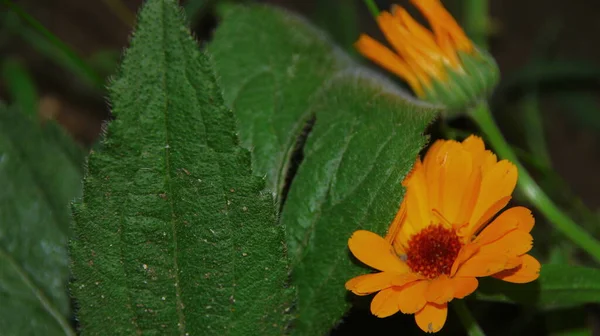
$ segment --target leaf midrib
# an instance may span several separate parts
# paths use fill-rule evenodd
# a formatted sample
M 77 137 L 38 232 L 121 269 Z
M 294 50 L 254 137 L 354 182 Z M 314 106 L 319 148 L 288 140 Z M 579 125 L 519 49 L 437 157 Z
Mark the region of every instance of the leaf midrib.
M 1 246 L 0 248 L 0 258 L 4 258 L 12 267 L 26 285 L 32 292 L 41 304 L 45 311 L 49 313 L 60 326 L 67 336 L 74 336 L 77 334 L 72 329 L 66 319 L 65 320 L 59 311 L 52 303 L 40 288 L 37 287 L 24 270 Z
M 179 321 L 178 328 L 181 335 L 185 335 L 186 331 L 185 316 L 182 309 L 183 305 L 181 298 L 181 294 L 179 274 L 178 257 L 177 227 L 175 218 L 173 190 L 171 180 L 172 180 L 170 162 L 169 129 L 168 107 L 169 103 L 168 95 L 165 96 L 164 111 L 165 133 L 165 182 L 168 190 L 167 199 L 171 214 L 171 222 L 172 236 L 174 249 L 173 253 L 174 273 L 176 297 L 176 309 Z M 166 43 L 167 39 L 166 14 L 165 0 L 161 1 L 162 13 L 162 27 L 163 37 L 161 42 L 163 54 L 163 64 L 162 68 L 166 69 L 167 60 L 168 56 Z M 166 79 L 167 75 L 165 70 L 162 74 L 162 81 L 163 92 L 168 93 Z

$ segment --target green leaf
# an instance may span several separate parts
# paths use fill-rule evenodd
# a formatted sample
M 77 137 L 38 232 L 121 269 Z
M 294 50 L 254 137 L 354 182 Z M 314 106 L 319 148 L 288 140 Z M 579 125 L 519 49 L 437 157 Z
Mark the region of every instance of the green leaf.
M 0 303 L 0 329 L 3 335 L 75 335 L 68 322 L 70 314 L 69 299 L 66 286 L 69 275 L 67 249 L 70 221 L 69 202 L 81 194 L 81 154 L 78 161 L 71 154 L 81 151 L 53 124 L 48 124 L 43 127 L 32 121 L 24 114 L 0 106 Z M 64 149 L 69 148 L 70 153 Z
M 18 106 L 23 112 L 32 117 L 36 117 L 38 113 L 38 96 L 35 84 L 28 71 L 19 61 L 10 58 L 3 61 L 2 66 L 2 77 L 11 96 L 13 101 L 13 105 Z
M 111 86 L 111 99 L 116 120 L 109 124 L 102 150 L 90 155 L 82 202 L 74 206 L 76 238 L 72 243 L 74 281 L 72 289 L 80 307 L 78 314 L 83 334 L 105 335 L 109 327 L 111 335 L 159 334 L 167 335 L 281 335 L 287 327 L 289 319 L 287 310 L 294 299 L 292 289 L 287 286 L 288 264 L 284 252 L 284 231 L 277 224 L 272 196 L 263 191 L 264 180 L 251 174 L 250 153 L 238 146 L 233 115 L 225 106 L 208 57 L 201 53 L 186 27 L 174 0 L 149 0 L 141 11 L 138 26 L 123 62 L 120 76 Z
M 586 303 L 600 303 L 600 270 L 578 266 L 552 264 L 542 266 L 540 276 L 537 281 L 525 284 L 513 284 L 490 278 L 482 278 L 476 294 L 477 299 L 489 301 L 510 302 L 536 306 L 546 309 L 564 308 Z
M 350 59 L 333 46 L 323 34 L 296 16 L 265 6 L 235 6 L 226 11 L 225 18 L 215 33 L 209 49 L 215 57 L 215 65 L 224 93 L 225 102 L 234 109 L 238 122 L 241 143 L 246 148 L 252 149 L 253 169 L 256 173 L 266 176 L 267 188 L 275 193 L 277 201 L 281 201 L 282 191 L 286 183 L 286 176 L 298 138 L 303 132 L 305 125 L 315 113 L 311 108 L 318 92 L 326 87 L 329 79 L 352 64 Z
M 283 11 L 261 6 L 230 8 L 209 49 L 216 54 L 217 65 L 228 103 L 232 106 L 239 120 L 239 131 L 246 147 L 252 148 L 257 170 L 265 174 L 276 192 L 280 192 L 287 177 L 291 151 L 302 145 L 301 135 L 307 120 L 315 119 L 314 126 L 302 150 L 304 157 L 293 180 L 281 217 L 281 222 L 287 232 L 288 249 L 293 265 L 293 279 L 298 288 L 297 320 L 294 325 L 294 332 L 300 335 L 324 335 L 341 318 L 349 306 L 344 283 L 352 277 L 368 270 L 353 261 L 346 244 L 353 231 L 364 228 L 383 235 L 397 211 L 402 197 L 401 181 L 408 172 L 425 141 L 422 133 L 434 115 L 434 111 L 411 103 L 391 83 L 359 70 L 317 30 L 302 20 Z
M 334 81 L 320 96 L 314 107 L 317 121 L 304 150 L 305 158 L 294 180 L 283 211 L 281 222 L 286 227 L 289 252 L 294 265 L 293 270 L 294 279 L 299 291 L 299 318 L 296 325 L 298 335 L 316 335 L 324 333 L 335 324 L 348 308 L 344 283 L 351 278 L 365 272 L 365 267 L 352 261 L 346 243 L 354 231 L 361 229 L 373 231 L 383 236 L 397 211 L 403 194 L 401 182 L 412 166 L 425 141 L 422 133 L 433 116 L 432 111 L 410 105 L 396 94 L 391 92 L 381 83 L 362 75 L 349 74 Z

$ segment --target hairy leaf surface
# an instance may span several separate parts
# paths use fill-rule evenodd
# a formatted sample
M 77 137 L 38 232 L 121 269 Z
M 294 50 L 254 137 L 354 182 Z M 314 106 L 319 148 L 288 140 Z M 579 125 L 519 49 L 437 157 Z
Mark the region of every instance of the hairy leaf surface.
M 120 76 L 111 86 L 111 98 L 117 120 L 109 124 L 102 151 L 91 154 L 84 182 L 83 201 L 75 206 L 76 237 L 72 245 L 75 281 L 72 287 L 80 307 L 78 314 L 83 334 L 105 335 L 109 326 L 111 335 L 159 334 L 164 335 L 280 335 L 287 326 L 288 318 L 286 311 L 293 299 L 292 291 L 286 287 L 288 265 L 284 253 L 284 232 L 276 223 L 274 206 L 271 194 L 263 192 L 264 180 L 252 174 L 250 153 L 238 146 L 233 115 L 225 106 L 208 57 L 202 54 L 186 28 L 174 0 L 149 0 L 140 13 L 138 27 L 124 59 Z
M 345 313 L 349 305 L 344 283 L 352 277 L 367 271 L 353 260 L 347 248 L 347 240 L 356 229 L 367 229 L 383 234 L 396 213 L 402 197 L 401 181 L 408 172 L 425 141 L 422 133 L 435 114 L 433 110 L 417 105 L 397 90 L 393 84 L 358 69 L 317 30 L 302 20 L 284 11 L 262 6 L 248 6 L 229 9 L 209 48 L 215 53 L 218 73 L 225 92 L 227 103 L 234 107 L 243 144 L 252 150 L 257 171 L 265 174 L 277 193 L 281 192 L 284 179 L 289 173 L 290 153 L 297 148 L 299 135 L 308 119 L 315 118 L 314 126 L 302 151 L 304 157 L 293 180 L 282 211 L 281 222 L 286 229 L 289 254 L 292 260 L 294 282 L 298 289 L 298 300 L 294 330 L 299 335 L 325 335 Z
M 419 151 L 424 144 L 423 130 L 431 120 L 434 113 L 408 104 L 380 84 L 365 76 L 350 74 L 333 82 L 314 106 L 317 121 L 304 150 L 305 158 L 292 185 L 281 220 L 287 230 L 288 246 L 293 263 L 294 280 L 299 292 L 299 317 L 297 334 L 320 334 L 335 324 L 348 308 L 344 283 L 351 278 L 365 272 L 365 267 L 352 258 L 346 245 L 354 230 L 365 229 L 384 235 L 398 209 L 403 193 L 401 181 L 411 168 Z
M 227 10 L 224 20 L 216 31 L 209 48 L 214 57 L 219 80 L 223 88 L 226 103 L 233 108 L 237 118 L 241 144 L 252 151 L 254 171 L 266 176 L 268 189 L 275 194 L 277 200 L 281 200 L 281 193 L 285 185 L 290 160 L 298 138 L 314 112 L 310 108 L 314 99 L 336 73 L 352 65 L 350 59 L 328 41 L 325 36 L 302 19 L 286 12 L 265 6 L 236 6 Z

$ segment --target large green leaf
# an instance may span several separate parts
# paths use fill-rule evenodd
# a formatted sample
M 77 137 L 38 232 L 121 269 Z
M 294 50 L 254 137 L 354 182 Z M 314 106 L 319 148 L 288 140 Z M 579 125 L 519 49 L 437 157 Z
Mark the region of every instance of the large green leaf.
M 82 152 L 64 133 L 53 124 L 42 126 L 30 120 L 22 113 L 7 109 L 0 105 L 0 334 L 5 335 L 74 335 L 68 321 L 70 313 L 69 298 L 67 293 L 68 267 L 67 244 L 70 220 L 69 203 L 80 194 Z
M 579 266 L 551 264 L 542 266 L 540 276 L 537 281 L 525 284 L 513 284 L 490 278 L 481 279 L 476 298 L 480 300 L 517 303 L 537 306 L 541 308 L 555 308 L 568 307 L 588 303 L 600 303 L 600 270 Z
M 307 120 L 315 117 L 314 126 L 302 151 L 304 158 L 293 180 L 280 219 L 287 232 L 288 249 L 293 265 L 293 279 L 298 288 L 297 320 L 293 331 L 300 335 L 324 335 L 343 316 L 349 305 L 343 282 L 367 270 L 354 264 L 347 248 L 347 241 L 355 229 L 367 229 L 383 234 L 396 213 L 402 197 L 401 181 L 408 172 L 425 141 L 422 134 L 435 112 L 410 102 L 390 83 L 353 67 L 351 62 L 318 31 L 304 21 L 284 11 L 262 6 L 235 7 L 228 11 L 209 48 L 214 52 L 218 70 L 228 103 L 232 106 L 239 120 L 239 131 L 244 145 L 253 150 L 257 171 L 265 174 L 276 192 L 281 191 L 289 171 L 290 153 L 303 143 L 298 139 Z
M 284 229 L 277 225 L 272 195 L 263 191 L 264 180 L 251 174 L 250 153 L 238 146 L 233 115 L 224 105 L 208 57 L 201 53 L 187 30 L 174 0 L 149 0 L 141 11 L 138 26 L 124 59 L 120 76 L 111 86 L 111 96 L 116 120 L 109 124 L 102 151 L 91 154 L 84 182 L 83 202 L 75 206 L 76 238 L 72 244 L 74 282 L 72 288 L 79 305 L 78 317 L 84 334 L 99 335 L 130 335 L 143 334 L 180 335 L 280 335 L 288 325 L 287 309 L 293 301 L 293 292 L 287 285 L 288 264 L 284 254 Z
M 215 33 L 209 49 L 215 58 L 215 64 L 224 93 L 226 103 L 233 108 L 237 118 L 240 139 L 243 146 L 252 150 L 254 171 L 266 176 L 267 188 L 274 192 L 280 202 L 291 158 L 299 136 L 314 113 L 311 107 L 314 99 L 335 74 L 351 65 L 350 59 L 328 41 L 323 34 L 296 16 L 265 6 L 237 6 L 227 9 L 224 20 Z
M 432 119 L 433 113 L 409 104 L 395 94 L 388 91 L 382 84 L 360 75 L 347 75 L 335 80 L 329 88 L 325 90 L 314 107 L 317 121 L 304 150 L 305 158 L 294 180 L 280 220 L 286 228 L 289 252 L 294 265 L 293 270 L 294 279 L 299 291 L 299 318 L 296 331 L 302 335 L 313 335 L 322 334 L 334 325 L 348 308 L 344 283 L 351 278 L 365 272 L 365 267 L 354 264 L 347 248 L 347 241 L 355 230 L 365 229 L 384 235 L 398 209 L 403 193 L 401 182 L 412 166 L 419 151 L 424 144 L 423 130 Z

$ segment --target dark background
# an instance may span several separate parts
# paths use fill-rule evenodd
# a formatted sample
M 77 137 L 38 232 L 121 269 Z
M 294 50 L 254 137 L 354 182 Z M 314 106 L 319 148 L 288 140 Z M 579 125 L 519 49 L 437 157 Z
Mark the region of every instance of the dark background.
M 577 219 L 599 232 L 600 186 L 600 101 L 600 50 L 598 46 L 600 29 L 600 0 L 490 0 L 489 42 L 490 50 L 500 66 L 503 79 L 492 101 L 494 112 L 504 134 L 517 149 L 523 152 L 522 157 L 545 190 Z M 56 119 L 84 146 L 94 146 L 100 134 L 103 121 L 111 118 L 105 91 L 88 84 L 64 65 L 52 58 L 20 31 L 23 25 L 0 4 L 0 60 L 10 58 L 19 62 L 27 69 L 34 81 L 39 97 L 40 119 Z M 75 51 L 104 76 L 110 76 L 114 71 L 132 28 L 133 17 L 143 0 L 16 0 L 17 4 Z M 478 320 L 489 335 L 522 334 L 549 334 L 572 326 L 597 324 L 597 307 L 592 306 L 571 310 L 543 313 L 527 307 L 470 302 Z M 361 31 L 381 38 L 373 20 L 360 0 L 265 0 L 300 13 L 330 32 L 343 47 L 351 51 L 351 44 Z M 383 320 L 370 316 L 366 310 L 368 302 L 359 302 L 354 309 L 334 331 L 333 335 L 348 335 L 369 332 L 400 335 L 418 332 L 411 316 L 396 316 Z M 210 6 L 201 10 L 191 18 L 193 30 L 202 43 L 208 41 L 218 21 Z M 459 21 L 465 14 L 465 1 L 447 0 L 445 4 Z M 443 334 L 463 334 L 457 318 L 451 311 Z M 475 126 L 463 117 L 448 123 L 451 127 L 467 132 L 477 132 Z M 545 138 L 547 158 L 543 147 L 532 145 L 530 135 L 539 131 Z M 5 83 L 0 80 L 0 100 L 11 101 Z M 543 128 L 536 127 L 531 114 L 525 110 L 534 108 Z M 440 136 L 441 121 L 430 129 L 434 136 Z M 575 252 L 569 262 L 587 262 Z M 382 9 L 388 8 L 392 1 L 377 1 Z M 408 1 L 395 1 L 401 5 L 409 7 Z M 548 238 L 548 245 L 555 241 Z

